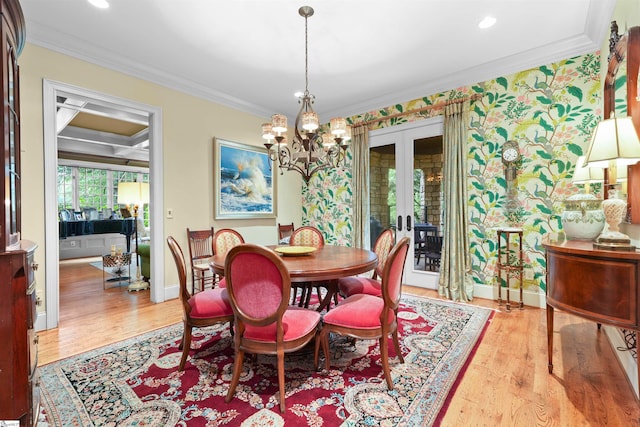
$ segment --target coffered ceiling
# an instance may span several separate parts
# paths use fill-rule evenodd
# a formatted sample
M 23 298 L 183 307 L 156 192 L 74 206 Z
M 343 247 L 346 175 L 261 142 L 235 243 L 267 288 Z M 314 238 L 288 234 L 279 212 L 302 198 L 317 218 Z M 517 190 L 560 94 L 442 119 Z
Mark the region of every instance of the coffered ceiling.
M 304 4 L 312 6 L 316 13 L 308 20 L 309 60 L 309 91 L 317 97 L 314 107 L 323 122 L 334 116 L 349 116 L 446 90 L 482 81 L 599 49 L 607 38 L 615 0 L 317 0 L 226 0 L 109 0 L 109 9 L 97 9 L 84 0 L 21 0 L 27 24 L 27 42 L 35 44 L 266 118 L 276 112 L 285 113 L 292 122 L 299 107 L 293 93 L 304 90 L 304 19 L 298 15 L 298 8 Z M 481 30 L 477 25 L 487 14 L 496 17 L 496 24 L 489 29 Z

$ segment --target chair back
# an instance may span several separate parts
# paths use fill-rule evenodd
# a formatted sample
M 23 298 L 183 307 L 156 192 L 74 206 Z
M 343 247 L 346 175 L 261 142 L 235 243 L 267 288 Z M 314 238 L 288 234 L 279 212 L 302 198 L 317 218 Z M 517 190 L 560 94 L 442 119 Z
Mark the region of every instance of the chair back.
M 291 235 L 289 244 L 292 246 L 309 246 L 317 248 L 320 248 L 324 246 L 324 238 L 320 230 L 312 226 L 305 226 L 295 229 Z
M 378 259 L 378 263 L 374 272 L 374 278 L 378 277 L 382 277 L 382 273 L 387 261 L 389 254 L 395 243 L 395 237 L 394 230 L 390 228 L 386 228 L 378 237 L 375 242 L 373 249 L 373 252 L 377 254 Z
M 426 240 L 425 244 L 427 252 L 437 254 L 441 253 L 442 250 L 443 238 L 442 236 L 434 236 L 428 235 L 430 236 L 426 236 Z
M 189 313 L 191 308 L 188 301 L 191 296 L 187 288 L 186 265 L 183 252 L 177 241 L 171 236 L 167 236 L 167 242 L 174 259 L 178 273 L 180 289 L 180 297 L 185 313 Z
M 282 225 L 278 222 L 278 239 L 281 240 L 285 238 L 290 236 L 293 232 L 295 228 L 293 222 L 290 224 L 286 224 Z
M 214 249 L 213 247 L 214 254 L 219 255 L 227 254 L 231 248 L 244 243 L 244 240 L 241 234 L 232 229 L 226 228 L 224 229 L 220 229 L 215 232 L 214 239 Z
M 277 253 L 263 246 L 254 244 L 241 244 L 229 250 L 225 262 L 225 275 L 229 297 L 238 326 L 237 333 L 242 336 L 244 328 L 243 323 L 253 326 L 265 326 L 277 323 L 277 334 L 281 341 L 283 336 L 282 317 L 288 306 L 291 285 L 289 272 Z M 274 333 L 273 340 L 277 339 Z
M 187 227 L 187 232 L 189 247 L 189 252 L 192 266 L 199 261 L 207 259 L 213 256 L 213 244 L 214 228 L 212 227 L 207 230 L 191 230 Z
M 385 306 L 390 309 L 396 310 L 399 304 L 401 293 L 403 272 L 410 241 L 409 237 L 403 237 L 392 249 L 389 254 L 386 264 L 383 270 L 382 279 L 382 296 L 385 302 Z M 386 315 L 384 310 L 382 316 Z

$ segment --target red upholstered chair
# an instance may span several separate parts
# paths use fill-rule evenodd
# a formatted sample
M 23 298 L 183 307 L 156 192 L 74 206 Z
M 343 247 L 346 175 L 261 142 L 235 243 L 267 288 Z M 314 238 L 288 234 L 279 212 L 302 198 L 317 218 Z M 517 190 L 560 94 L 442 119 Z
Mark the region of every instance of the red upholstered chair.
M 294 230 L 290 238 L 289 245 L 294 246 L 309 246 L 318 248 L 323 247 L 325 243 L 323 235 L 320 230 L 315 227 L 311 226 L 303 226 Z
M 277 253 L 263 246 L 251 244 L 243 244 L 230 249 L 225 261 L 225 275 L 229 296 L 235 317 L 234 326 L 235 334 L 234 338 L 235 356 L 233 374 L 225 401 L 230 402 L 234 395 L 243 369 L 244 353 L 277 355 L 278 378 L 280 397 L 280 410 L 285 413 L 285 387 L 284 354 L 299 350 L 316 337 L 321 317 L 318 312 L 288 305 L 291 286 L 289 272 Z
M 214 254 L 219 255 L 228 253 L 231 248 L 244 243 L 244 239 L 240 233 L 232 229 L 224 228 L 215 232 L 213 239 L 213 246 Z M 218 282 L 219 287 L 226 288 L 226 282 L 225 278 L 220 278 Z
M 320 230 L 312 226 L 303 226 L 294 230 L 290 237 L 289 244 L 291 246 L 306 246 L 319 248 L 324 246 L 324 238 Z M 299 302 L 299 306 L 309 307 L 312 289 L 315 285 L 319 299 L 321 299 L 320 284 L 316 283 L 294 283 L 293 287 L 292 304 L 295 304 L 297 296 L 298 290 L 300 290 L 301 294 Z
M 182 349 L 182 355 L 179 367 L 179 371 L 183 371 L 190 348 L 193 327 L 204 327 L 226 322 L 232 322 L 233 318 L 233 312 L 228 297 L 226 289 L 218 288 L 205 290 L 192 295 L 188 291 L 187 286 L 186 265 L 182 250 L 174 238 L 169 235 L 167 242 L 175 261 L 178 273 L 180 285 L 180 298 L 183 309 L 183 320 L 184 326 L 183 337 L 179 348 Z
M 378 258 L 378 264 L 371 278 L 366 277 L 354 276 L 342 278 L 338 280 L 339 294 L 346 298 L 355 294 L 368 294 L 376 296 L 381 296 L 381 282 L 377 279 L 382 276 L 382 272 L 387 261 L 390 252 L 395 242 L 395 235 L 393 229 L 387 227 L 378 237 L 374 245 L 373 250 L 376 254 Z
M 392 336 L 397 356 L 403 364 L 404 362 L 399 345 L 397 329 L 397 311 L 401 295 L 402 277 L 410 239 L 404 236 L 394 247 L 391 251 L 382 273 L 382 298 L 366 294 L 355 294 L 343 300 L 334 308 L 324 315 L 322 328 L 319 338 L 316 342 L 314 360 L 316 368 L 318 367 L 319 347 L 322 346 L 325 357 L 325 367 L 328 372 L 330 366 L 329 341 L 329 334 L 334 333 L 355 338 L 366 339 L 379 338 L 380 352 L 383 371 L 389 390 L 393 389 L 393 384 L 390 374 L 388 358 L 388 335 Z

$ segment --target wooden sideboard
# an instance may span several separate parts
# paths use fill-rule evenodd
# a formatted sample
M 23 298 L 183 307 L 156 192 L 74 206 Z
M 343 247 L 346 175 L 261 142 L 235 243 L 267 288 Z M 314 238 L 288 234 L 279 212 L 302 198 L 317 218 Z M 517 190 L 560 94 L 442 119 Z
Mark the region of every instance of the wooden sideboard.
M 600 250 L 593 249 L 593 242 L 570 240 L 555 242 L 547 240 L 542 243 L 546 250 L 547 274 L 547 318 L 548 364 L 549 374 L 553 369 L 552 359 L 553 351 L 553 331 L 554 309 L 565 311 L 602 324 L 607 324 L 636 331 L 636 339 L 638 343 L 640 325 L 639 321 L 640 297 L 639 289 L 640 273 L 640 252 L 635 251 L 631 252 Z M 640 368 L 638 378 L 640 385 Z

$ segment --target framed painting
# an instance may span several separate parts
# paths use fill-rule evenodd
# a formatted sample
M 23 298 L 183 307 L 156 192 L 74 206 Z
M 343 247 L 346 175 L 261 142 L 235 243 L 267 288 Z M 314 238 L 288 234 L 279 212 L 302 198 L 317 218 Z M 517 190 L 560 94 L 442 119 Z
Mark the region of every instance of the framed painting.
M 268 154 L 266 148 L 260 147 L 214 138 L 214 181 L 215 219 L 224 219 L 276 218 L 275 178 L 268 163 Z

